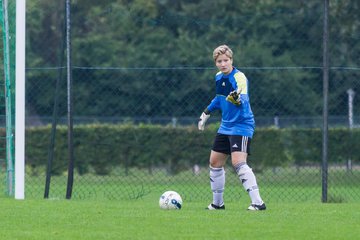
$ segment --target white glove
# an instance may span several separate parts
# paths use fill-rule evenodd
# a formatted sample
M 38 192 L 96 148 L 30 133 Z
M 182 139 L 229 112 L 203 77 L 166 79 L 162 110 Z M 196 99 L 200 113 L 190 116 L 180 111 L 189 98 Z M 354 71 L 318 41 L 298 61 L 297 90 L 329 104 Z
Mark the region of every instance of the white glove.
M 210 117 L 210 114 L 205 114 L 207 113 L 203 112 L 200 117 L 199 120 L 198 125 L 198 129 L 201 131 L 203 131 L 205 126 L 205 124 Z

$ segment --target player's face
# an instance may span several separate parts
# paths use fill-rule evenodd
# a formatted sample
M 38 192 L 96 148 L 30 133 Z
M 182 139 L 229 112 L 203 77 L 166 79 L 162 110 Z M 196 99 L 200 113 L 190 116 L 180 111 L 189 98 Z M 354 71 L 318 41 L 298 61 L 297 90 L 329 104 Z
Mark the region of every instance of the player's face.
M 233 62 L 232 58 L 230 58 L 224 54 L 222 54 L 218 56 L 215 62 L 216 65 L 219 70 L 226 75 L 227 74 L 229 74 L 232 70 L 232 66 Z

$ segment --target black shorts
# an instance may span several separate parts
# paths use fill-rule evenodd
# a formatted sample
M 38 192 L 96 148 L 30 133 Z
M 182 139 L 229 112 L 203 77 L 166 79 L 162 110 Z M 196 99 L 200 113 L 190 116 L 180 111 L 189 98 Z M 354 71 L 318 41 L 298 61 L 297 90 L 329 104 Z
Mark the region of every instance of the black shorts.
M 218 152 L 230 155 L 233 152 L 237 151 L 249 153 L 247 154 L 250 155 L 250 148 L 251 138 L 246 136 L 228 135 L 217 133 L 213 145 L 212 150 Z

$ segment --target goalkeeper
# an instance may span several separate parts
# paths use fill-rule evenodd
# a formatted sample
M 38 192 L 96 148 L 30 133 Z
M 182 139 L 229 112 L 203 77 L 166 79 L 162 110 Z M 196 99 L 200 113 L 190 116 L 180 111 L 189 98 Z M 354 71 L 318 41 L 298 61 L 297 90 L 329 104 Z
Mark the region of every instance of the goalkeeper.
M 221 210 L 225 209 L 223 196 L 225 184 L 225 172 L 224 167 L 229 154 L 231 157 L 231 161 L 240 181 L 250 197 L 251 203 L 247 210 L 265 210 L 266 207 L 260 195 L 255 175 L 247 163 L 247 157 L 250 152 L 250 145 L 255 127 L 254 117 L 251 108 L 249 98 L 248 80 L 244 74 L 233 66 L 233 51 L 226 45 L 222 45 L 213 50 L 213 57 L 215 64 L 219 71 L 215 77 L 216 91 L 216 95 L 211 102 L 205 109 L 201 115 L 198 124 L 199 130 L 203 131 L 207 120 L 209 119 L 211 113 L 216 110 L 220 110 L 222 115 L 222 120 L 216 135 L 210 155 L 210 184 L 213 195 L 213 202 L 205 209 L 214 210 Z

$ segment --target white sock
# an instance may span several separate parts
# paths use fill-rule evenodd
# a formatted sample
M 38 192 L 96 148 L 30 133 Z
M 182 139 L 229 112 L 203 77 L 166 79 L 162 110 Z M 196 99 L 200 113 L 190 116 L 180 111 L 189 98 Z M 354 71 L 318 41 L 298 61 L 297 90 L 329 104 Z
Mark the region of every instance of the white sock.
M 213 204 L 218 206 L 222 206 L 224 204 L 223 195 L 225 183 L 225 172 L 224 168 L 216 168 L 210 167 L 210 181 L 211 189 L 213 193 Z
M 252 204 L 261 205 L 263 204 L 263 200 L 261 199 L 257 183 L 256 178 L 251 168 L 245 163 L 241 163 L 239 164 L 234 166 L 236 172 L 242 184 L 245 189 L 249 194 Z

